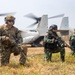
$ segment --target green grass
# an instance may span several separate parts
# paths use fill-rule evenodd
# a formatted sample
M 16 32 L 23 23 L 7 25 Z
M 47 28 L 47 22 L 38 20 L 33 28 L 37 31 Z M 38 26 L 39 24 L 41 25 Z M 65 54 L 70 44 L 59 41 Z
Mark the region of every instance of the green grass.
M 25 66 L 23 66 L 19 65 L 19 60 L 18 62 L 19 56 L 15 57 L 12 55 L 11 54 L 11 59 L 9 64 L 6 66 L 0 67 L 0 75 L 75 75 L 75 57 L 74 56 L 70 56 L 69 53 L 70 52 L 66 53 L 65 61 L 66 60 L 63 64 L 60 59 L 60 54 L 59 53 L 53 54 L 52 61 L 53 62 L 50 62 L 44 61 L 44 54 L 40 54 L 32 56 L 33 57 L 28 57 L 29 61 L 26 62 Z

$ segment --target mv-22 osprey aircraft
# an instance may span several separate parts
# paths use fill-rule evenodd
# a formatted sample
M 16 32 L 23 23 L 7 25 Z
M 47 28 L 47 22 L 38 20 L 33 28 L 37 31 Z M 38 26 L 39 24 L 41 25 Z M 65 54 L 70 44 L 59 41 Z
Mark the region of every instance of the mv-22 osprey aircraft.
M 23 39 L 23 43 L 27 44 L 31 44 L 31 46 L 43 46 L 39 43 L 44 39 L 44 35 L 45 37 L 47 30 L 48 32 L 48 19 L 56 18 L 61 17 L 63 17 L 61 25 L 60 31 L 62 35 L 66 35 L 64 34 L 68 35 L 69 31 L 68 17 L 64 17 L 63 18 L 64 14 L 62 14 L 54 16 L 48 18 L 48 15 L 44 15 L 41 17 L 37 17 L 32 14 L 27 14 L 29 15 L 25 15 L 25 16 L 33 19 L 37 21 L 31 25 L 29 26 L 31 27 L 38 23 L 37 29 L 35 30 L 21 30 Z M 12 15 L 16 13 L 15 12 L 11 12 L 9 13 L 4 13 L 0 14 L 0 16 Z
M 62 21 L 61 26 L 64 26 L 60 28 L 61 29 L 63 30 L 59 30 L 63 36 L 64 34 L 65 36 L 64 32 L 65 30 L 66 35 L 68 35 L 68 31 L 66 29 L 64 30 L 61 28 L 65 27 L 64 28 L 67 26 L 68 26 L 68 22 L 66 21 L 68 21 L 66 17 L 64 17 L 63 18 L 64 14 L 62 14 L 51 17 L 48 18 L 48 15 L 43 15 L 43 16 L 38 18 L 32 14 L 27 14 L 29 15 L 25 15 L 25 17 L 28 17 L 33 19 L 37 21 L 31 25 L 29 26 L 31 27 L 38 23 L 37 29 L 35 30 L 22 30 L 23 43 L 27 44 L 31 44 L 32 47 L 38 47 L 43 45 L 39 43 L 42 41 L 43 41 L 44 37 L 47 33 L 48 29 L 48 19 L 57 18 L 58 17 L 63 17 Z

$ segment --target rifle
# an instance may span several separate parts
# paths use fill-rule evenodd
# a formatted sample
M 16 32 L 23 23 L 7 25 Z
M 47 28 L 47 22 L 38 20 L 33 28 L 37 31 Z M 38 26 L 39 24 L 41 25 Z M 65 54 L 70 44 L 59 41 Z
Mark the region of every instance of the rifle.
M 28 57 L 24 54 L 23 49 L 21 46 L 23 44 L 18 44 L 14 41 L 17 39 L 13 37 L 15 36 L 10 35 L 7 29 L 6 30 L 0 29 L 0 34 L 1 38 L 0 42 L 2 47 L 2 44 L 4 47 L 5 43 L 4 45 L 5 41 L 2 41 L 2 36 L 4 35 L 9 37 L 9 44 L 12 45 L 12 44 L 17 47 L 20 47 L 18 48 L 21 53 L 22 53 L 26 60 L 27 59 L 29 61 L 27 58 Z M 12 39 L 15 39 L 13 42 Z M 10 46 L 8 45 L 7 43 L 8 47 Z M 4 42 L 4 43 L 3 44 L 3 42 Z
M 70 48 L 71 50 L 74 50 L 74 48 L 69 45 L 64 40 L 61 39 L 61 37 L 53 35 L 55 39 L 57 40 L 60 46 L 61 44 L 63 44 L 63 47 L 67 47 Z M 66 44 L 64 45 L 64 44 Z M 66 46 L 65 46 L 66 45 Z
M 29 61 L 27 57 L 24 53 L 23 51 L 23 47 L 20 46 L 23 44 L 19 44 L 15 43 L 15 46 L 19 47 L 18 46 L 20 47 L 18 48 L 19 50 L 23 55 L 27 61 Z
M 15 39 L 16 43 L 15 41 L 14 44 L 16 47 L 20 47 L 18 48 L 19 50 L 23 55 L 27 61 L 29 61 L 27 57 L 24 53 L 23 51 L 22 42 L 21 44 L 17 44 L 18 39 L 14 36 L 11 36 L 9 33 L 9 37 Z

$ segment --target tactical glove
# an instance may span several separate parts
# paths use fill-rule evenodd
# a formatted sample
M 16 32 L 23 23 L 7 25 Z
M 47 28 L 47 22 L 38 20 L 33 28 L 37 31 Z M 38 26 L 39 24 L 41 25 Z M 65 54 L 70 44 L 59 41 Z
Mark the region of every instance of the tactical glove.
M 2 42 L 6 40 L 10 40 L 8 36 L 0 36 L 0 41 L 2 41 Z

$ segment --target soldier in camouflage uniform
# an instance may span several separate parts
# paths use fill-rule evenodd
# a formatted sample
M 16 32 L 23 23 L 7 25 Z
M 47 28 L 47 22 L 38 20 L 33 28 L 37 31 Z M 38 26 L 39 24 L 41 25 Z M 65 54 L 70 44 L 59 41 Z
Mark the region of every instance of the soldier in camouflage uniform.
M 74 49 L 70 49 L 73 51 L 71 51 L 71 55 L 75 55 L 75 31 L 74 29 L 74 34 L 71 35 L 69 41 L 70 46 Z
M 51 60 L 52 56 L 52 53 L 55 53 L 60 52 L 60 57 L 63 63 L 65 60 L 65 49 L 62 42 L 61 45 L 59 42 L 61 41 L 58 41 L 57 37 L 59 37 L 56 32 L 57 28 L 57 25 L 53 25 L 51 26 L 50 27 L 48 33 L 49 34 L 45 37 L 44 42 L 44 48 L 45 56 L 45 60 L 49 61 L 53 61 Z
M 1 54 L 0 59 L 0 64 L 3 65 L 7 65 L 9 63 L 10 55 L 12 52 L 15 56 L 20 54 L 20 59 L 19 60 L 21 65 L 24 65 L 26 61 L 26 59 L 22 53 L 23 51 L 24 52 L 23 48 L 20 46 L 18 45 L 22 43 L 23 39 L 22 39 L 20 30 L 14 26 L 13 26 L 15 22 L 15 17 L 13 16 L 6 16 L 5 19 L 5 24 L 1 26 L 0 27 L 0 56 Z M 27 51 L 25 51 L 25 56 L 27 53 Z M 20 51 L 21 49 L 22 51 L 22 52 Z

